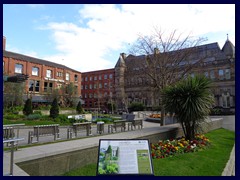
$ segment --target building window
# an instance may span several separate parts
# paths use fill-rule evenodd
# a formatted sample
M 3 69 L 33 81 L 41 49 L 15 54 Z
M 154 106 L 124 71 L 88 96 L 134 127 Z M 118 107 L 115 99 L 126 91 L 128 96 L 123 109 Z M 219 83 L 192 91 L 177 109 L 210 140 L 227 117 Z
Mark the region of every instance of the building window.
M 205 77 L 208 78 L 209 76 L 208 72 L 206 72 L 208 71 L 204 72 Z
M 92 77 L 90 77 L 89 80 L 92 81 Z
M 99 74 L 99 80 L 103 79 L 102 78 L 101 74 L 100 76 Z
M 40 86 L 40 81 L 29 80 L 28 87 L 30 92 L 39 92 Z
M 90 84 L 89 87 L 89 89 L 92 89 L 92 84 Z
M 104 83 L 104 88 L 107 88 L 107 83 Z
M 107 92 L 104 92 L 104 96 L 106 99 L 107 95 Z
M 38 76 L 39 74 L 39 68 L 37 67 L 32 67 L 32 75 L 34 76 Z
M 215 74 L 214 70 L 211 70 L 210 73 L 210 77 L 213 81 L 215 78 Z
M 94 89 L 98 88 L 97 87 L 97 84 L 94 84 Z
M 44 92 L 52 92 L 53 88 L 53 83 L 51 82 L 44 82 Z
M 75 74 L 74 77 L 74 81 L 77 82 L 78 82 L 78 75 Z
M 90 98 L 92 98 L 92 94 L 90 92 L 89 97 Z
M 94 76 L 94 80 L 97 80 L 97 76 Z
M 86 93 L 85 96 L 86 99 L 88 97 Z
M 83 85 L 81 85 L 81 89 L 83 89 Z
M 105 74 L 104 77 L 104 79 L 107 79 L 107 74 Z
M 230 79 L 231 77 L 230 73 L 230 69 L 225 69 L 225 77 L 226 79 Z
M 46 77 L 48 78 L 52 78 L 52 70 L 47 70 L 46 73 Z
M 195 75 L 196 74 L 192 73 L 190 75 L 193 79 Z
M 100 82 L 99 84 L 99 88 L 102 88 L 102 84 Z
M 109 87 L 112 88 L 113 87 L 112 82 L 109 82 Z
M 224 72 L 221 68 L 219 71 L 219 79 L 222 80 L 224 79 Z
M 57 89 L 60 89 L 62 86 L 62 84 L 57 84 Z
M 88 77 L 85 77 L 85 81 L 88 81 Z
M 88 89 L 88 85 L 85 85 L 85 89 Z
M 15 64 L 15 73 L 21 73 L 22 75 L 23 71 L 23 65 L 21 64 Z
M 225 91 L 222 95 L 223 108 L 229 108 L 230 106 L 230 96 L 229 92 L 227 92 Z
M 70 79 L 70 74 L 68 73 L 66 73 L 66 80 L 69 81 Z
M 62 77 L 63 75 L 63 73 L 61 72 L 57 72 L 57 77 Z
M 111 75 L 110 73 L 109 78 L 112 79 L 113 77 L 112 73 Z

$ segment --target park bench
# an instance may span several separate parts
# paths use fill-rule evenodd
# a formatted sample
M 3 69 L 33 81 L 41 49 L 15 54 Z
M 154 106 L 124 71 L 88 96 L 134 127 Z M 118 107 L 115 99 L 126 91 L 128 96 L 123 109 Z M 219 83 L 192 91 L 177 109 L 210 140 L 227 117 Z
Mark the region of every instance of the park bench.
M 120 127 L 121 129 L 121 131 L 125 131 L 126 127 L 126 123 L 125 125 L 126 121 L 127 120 L 115 120 L 114 122 L 113 120 L 113 125 L 109 125 L 108 128 L 108 132 L 110 133 L 111 132 L 112 133 L 114 128 L 115 132 L 117 132 L 117 128 Z
M 3 140 L 7 140 L 15 138 L 19 138 L 19 128 L 20 126 L 24 126 L 26 124 L 11 124 L 7 125 L 3 125 Z M 14 145 L 16 148 L 17 151 L 18 147 L 18 141 L 16 141 L 15 140 Z M 9 146 L 9 143 L 6 143 L 7 147 Z
M 143 127 L 143 120 L 141 119 L 136 119 L 131 121 L 132 123 L 132 128 L 133 126 L 135 130 L 137 125 L 138 127 L 138 129 L 142 129 Z
M 39 142 L 39 137 L 46 136 L 54 136 L 54 141 L 58 139 L 59 139 L 59 124 L 53 124 L 51 125 L 38 125 L 33 127 L 33 131 L 29 131 L 28 140 L 28 144 L 34 143 L 35 142 Z M 35 137 L 38 139 L 35 141 L 33 141 L 34 136 Z
M 82 131 L 86 130 L 86 136 L 92 135 L 91 134 L 91 122 L 86 122 L 82 123 L 73 123 L 71 127 L 69 127 L 67 131 L 68 131 L 67 134 L 67 138 L 69 139 L 73 138 L 72 137 L 73 132 L 75 135 L 75 137 L 77 137 L 77 133 Z

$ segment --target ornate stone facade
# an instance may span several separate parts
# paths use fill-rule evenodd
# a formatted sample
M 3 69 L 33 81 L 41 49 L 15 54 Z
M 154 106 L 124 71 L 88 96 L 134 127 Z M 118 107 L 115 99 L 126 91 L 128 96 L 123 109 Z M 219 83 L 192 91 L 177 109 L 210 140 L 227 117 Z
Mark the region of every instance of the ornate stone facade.
M 194 66 L 188 74 L 192 76 L 196 74 L 203 74 L 209 78 L 213 81 L 212 86 L 212 91 L 214 95 L 215 99 L 215 107 L 222 109 L 226 111 L 230 111 L 235 112 L 235 48 L 231 42 L 227 39 L 222 49 L 219 47 L 218 43 L 213 43 L 200 46 L 197 47 L 197 52 L 195 52 L 190 56 L 192 61 L 196 61 L 201 58 L 202 59 L 198 64 Z M 117 106 L 119 110 L 124 110 L 127 106 L 133 102 L 138 102 L 143 103 L 148 109 L 152 109 L 155 106 L 159 105 L 160 101 L 159 94 L 155 92 L 157 90 L 152 87 L 152 79 L 145 74 L 143 70 L 144 66 L 143 65 L 146 60 L 147 56 L 137 56 L 129 55 L 127 56 L 123 53 L 121 53 L 115 67 L 115 80 L 116 102 Z M 184 67 L 184 63 L 179 65 L 179 72 Z

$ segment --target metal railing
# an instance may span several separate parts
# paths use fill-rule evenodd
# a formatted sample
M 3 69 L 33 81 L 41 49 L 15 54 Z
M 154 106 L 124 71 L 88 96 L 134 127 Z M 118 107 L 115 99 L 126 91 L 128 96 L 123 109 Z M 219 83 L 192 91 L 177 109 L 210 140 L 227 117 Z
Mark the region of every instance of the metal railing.
M 11 139 L 3 140 L 3 144 L 8 143 L 10 143 L 11 147 L 10 163 L 10 170 L 9 174 L 4 174 L 4 176 L 13 176 L 13 171 L 14 157 L 14 143 L 20 141 L 24 140 L 24 138 L 15 138 Z
M 14 138 L 19 138 L 19 127 L 21 126 L 25 126 L 24 122 L 23 124 L 15 124 L 3 125 L 3 140 L 13 139 Z M 16 151 L 18 148 L 18 141 L 15 142 L 16 147 Z M 7 147 L 8 145 L 10 143 L 7 143 Z M 16 133 L 15 131 L 16 129 Z

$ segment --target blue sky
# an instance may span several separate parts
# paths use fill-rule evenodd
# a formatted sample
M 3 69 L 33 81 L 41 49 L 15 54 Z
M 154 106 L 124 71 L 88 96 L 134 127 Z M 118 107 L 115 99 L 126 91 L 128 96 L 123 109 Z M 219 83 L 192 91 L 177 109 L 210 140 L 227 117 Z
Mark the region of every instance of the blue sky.
M 66 4 L 62 5 L 52 4 L 3 4 L 3 35 L 7 38 L 6 50 L 15 52 L 59 63 L 82 72 L 109 68 L 113 68 L 115 65 L 120 53 L 124 52 L 128 54 L 130 47 L 136 40 L 139 34 L 149 35 L 153 29 L 153 25 L 159 27 L 167 32 L 176 29 L 180 32 L 189 33 L 197 37 L 205 37 L 209 40 L 203 43 L 218 42 L 221 48 L 226 40 L 226 34 L 229 34 L 229 38 L 235 46 L 235 5 L 225 4 L 188 5 L 180 4 L 175 5 L 169 4 L 137 5 L 125 4 L 121 5 L 105 4 L 95 4 L 89 5 L 79 4 Z

